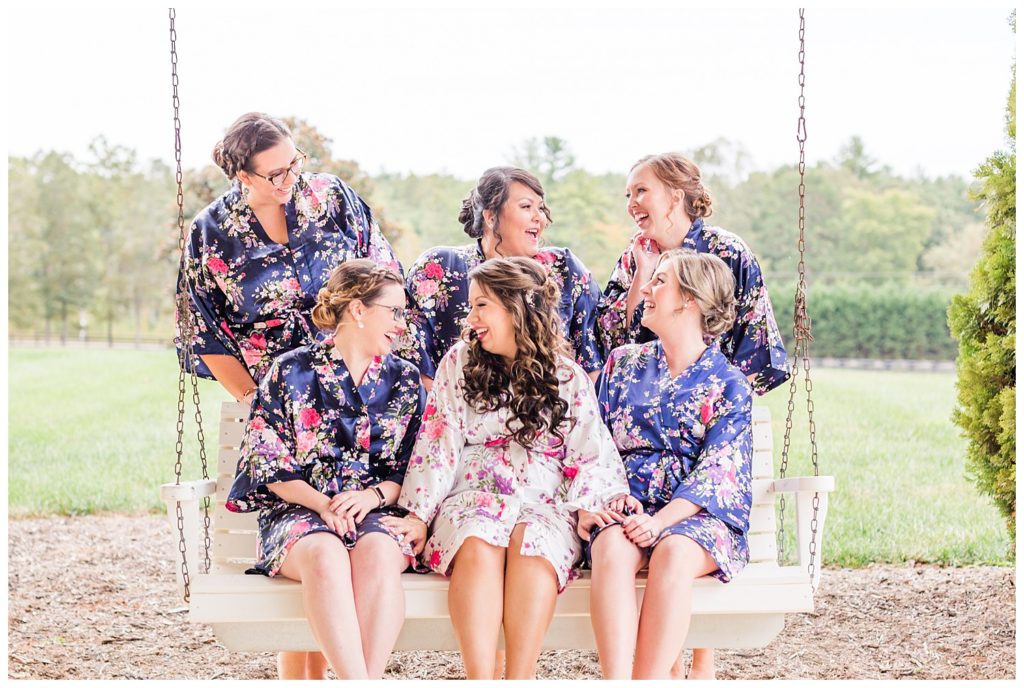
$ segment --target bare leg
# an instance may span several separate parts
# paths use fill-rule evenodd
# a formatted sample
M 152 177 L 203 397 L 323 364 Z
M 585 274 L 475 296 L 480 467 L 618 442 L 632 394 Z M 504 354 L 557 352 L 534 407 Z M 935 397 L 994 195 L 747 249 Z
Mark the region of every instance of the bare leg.
M 306 678 L 306 652 L 280 652 L 277 656 L 277 662 L 278 678 L 284 680 L 302 680 Z
M 463 543 L 456 554 L 449 586 L 448 601 L 451 620 L 462 655 L 468 679 L 492 679 L 495 671 L 495 655 L 502 619 L 502 591 L 504 587 L 505 548 L 492 545 L 476 537 L 469 537 Z
M 685 536 L 671 535 L 657 545 L 651 557 L 647 585 L 641 612 L 633 679 L 668 678 L 672 665 L 679 656 L 684 644 L 690 623 L 693 580 L 717 569 L 717 565 L 708 553 L 695 542 Z
M 507 552 L 504 593 L 504 606 L 505 610 L 503 623 L 505 634 L 506 660 L 505 675 L 508 680 L 533 678 L 545 634 L 553 616 L 558 588 L 558 580 L 553 565 L 541 556 L 525 556 L 520 553 L 526 525 L 521 523 L 514 528 Z
M 350 554 L 352 566 L 352 584 L 362 640 L 362 647 L 368 674 L 371 679 L 381 679 L 405 618 L 405 599 L 400 576 L 409 564 L 394 539 L 384 533 L 370 533 L 361 537 Z
M 694 648 L 692 665 L 690 671 L 686 676 L 687 679 L 694 680 L 715 680 L 714 648 Z M 673 669 L 673 678 L 675 669 L 675 666 Z
M 505 659 L 505 651 L 502 649 L 498 649 L 495 654 L 495 667 L 493 677 L 494 680 L 500 680 L 504 677 Z
M 632 674 L 633 658 L 637 640 L 638 624 L 638 613 L 635 589 L 636 574 L 646 561 L 646 555 L 626 538 L 621 527 L 610 527 L 595 540 L 591 552 L 592 564 L 590 610 L 603 679 L 629 679 Z
M 329 533 L 313 533 L 302 538 L 292 547 L 280 570 L 281 575 L 301 582 L 304 608 L 314 637 L 338 678 L 367 678 L 366 667 L 362 652 L 360 633 L 353 596 L 349 556 L 341 541 Z

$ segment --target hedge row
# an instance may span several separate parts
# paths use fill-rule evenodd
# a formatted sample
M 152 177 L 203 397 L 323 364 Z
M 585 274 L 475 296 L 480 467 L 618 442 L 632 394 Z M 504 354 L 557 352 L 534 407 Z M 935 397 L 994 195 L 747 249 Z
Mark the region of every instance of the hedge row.
M 933 288 L 925 289 L 893 284 L 856 286 L 840 285 L 812 285 L 808 290 L 808 309 L 812 320 L 813 340 L 811 351 L 813 357 L 954 360 L 957 355 L 957 345 L 948 328 L 946 313 L 952 297 L 952 292 Z M 793 288 L 780 290 L 773 287 L 771 295 L 776 317 L 789 351 L 793 351 Z

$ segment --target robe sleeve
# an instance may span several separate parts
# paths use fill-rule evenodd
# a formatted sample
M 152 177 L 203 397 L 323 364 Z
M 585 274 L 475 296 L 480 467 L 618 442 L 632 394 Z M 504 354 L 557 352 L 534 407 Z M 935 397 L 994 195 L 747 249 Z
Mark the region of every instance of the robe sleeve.
M 613 497 L 630 493 L 623 463 L 609 431 L 603 422 L 591 381 L 577 366 L 573 379 L 568 383 L 573 386 L 571 410 L 578 420 L 566 436 L 566 453 L 563 471 L 568 475 L 573 472 L 565 501 L 559 507 L 565 511 L 574 512 L 580 509 L 594 511 L 604 508 Z
M 432 522 L 442 503 L 448 496 L 453 486 L 465 443 L 466 404 L 458 387 L 462 372 L 460 359 L 461 347 L 454 347 L 445 357 L 438 368 L 431 391 L 427 398 L 420 428 L 407 467 L 398 504 L 428 524 Z
M 746 375 L 756 375 L 753 382 L 755 392 L 760 395 L 780 385 L 788 379 L 787 355 L 760 268 L 752 254 L 748 253 L 749 259 L 741 261 L 734 273 L 737 278 L 737 320 L 732 332 L 734 347 L 732 358 L 735 365 Z
M 403 346 L 400 355 L 416 365 L 424 376 L 434 378 L 438 370 L 434 364 L 435 340 L 435 324 L 430 314 L 432 310 L 427 308 L 420 302 L 416 286 L 424 277 L 425 267 L 430 255 L 425 253 L 410 269 L 406 281 L 407 301 L 410 305 L 410 319 L 409 338 L 403 341 Z
M 242 441 L 238 470 L 226 502 L 226 508 L 231 511 L 251 511 L 278 503 L 281 499 L 267 489 L 268 484 L 306 479 L 297 451 L 297 429 L 293 420 L 292 405 L 285 374 L 276 362 L 259 385 Z
M 722 398 L 715 402 L 722 410 L 708 408 L 712 417 L 706 427 L 703 446 L 692 471 L 680 483 L 672 495 L 673 499 L 684 499 L 700 507 L 726 523 L 744 532 L 748 529 L 750 508 L 752 501 L 751 482 L 752 436 L 751 421 L 752 391 L 745 379 L 735 379 L 727 384 Z
M 573 313 L 569 326 L 569 334 L 575 350 L 577 362 L 589 373 L 601 369 L 603 359 L 596 329 L 598 310 L 602 295 L 593 276 L 580 260 L 569 251 L 567 259 L 571 282 L 579 284 L 581 292 L 574 302 Z
M 405 431 L 395 456 L 395 469 L 384 479 L 402 485 L 404 480 L 408 465 L 422 421 L 422 417 L 425 405 L 426 394 L 424 389 L 419 383 L 418 375 L 415 381 L 418 390 L 414 404 L 407 412 L 403 409 L 403 418 L 408 414 L 408 420 Z
M 596 324 L 597 336 L 605 357 L 616 347 L 637 342 L 640 329 L 639 313 L 643 302 L 635 310 L 632 322 L 627 322 L 627 300 L 635 269 L 628 248 L 614 268 L 599 303 Z
M 179 273 L 177 292 L 179 296 L 186 287 L 183 277 L 188 276 L 186 301 L 193 329 L 192 345 L 193 351 L 192 360 L 185 360 L 184 332 L 179 328 L 175 341 L 179 356 L 187 372 L 194 372 L 203 378 L 215 379 L 201 359 L 201 355 L 226 355 L 234 357 L 245 366 L 241 350 L 229 329 L 226 316 L 227 300 L 223 290 L 218 286 L 215 274 L 227 269 L 222 260 L 204 252 L 202 239 L 205 226 L 214 220 L 197 218 L 191 226 L 189 242 L 186 247 L 184 274 Z

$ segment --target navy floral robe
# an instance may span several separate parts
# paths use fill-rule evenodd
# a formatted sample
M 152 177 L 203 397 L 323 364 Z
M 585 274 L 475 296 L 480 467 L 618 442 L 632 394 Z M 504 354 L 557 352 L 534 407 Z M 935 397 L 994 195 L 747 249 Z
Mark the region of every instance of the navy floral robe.
M 716 343 L 708 346 L 699 359 L 676 377 L 671 377 L 660 341 L 617 347 L 609 357 L 597 387 L 600 410 L 624 462 L 632 496 L 642 503 L 646 513 L 653 515 L 673 499 L 682 498 L 702 508 L 700 512 L 664 530 L 654 545 L 672 533 L 688 536 L 708 551 L 720 568 L 712 575 L 727 583 L 749 561 L 747 535 L 752 498 L 752 433 L 751 426 L 752 388 L 743 373 L 726 359 Z
M 333 268 L 350 258 L 367 258 L 401 272 L 401 267 L 364 201 L 338 177 L 326 174 L 303 173 L 295 183 L 291 200 L 284 205 L 289 239 L 288 245 L 272 242 L 243 198 L 238 184 L 195 217 L 186 246 L 186 268 L 191 281 L 190 300 L 194 331 L 194 359 L 185 365 L 202 377 L 213 377 L 199 355 L 224 354 L 242 361 L 256 382 L 260 381 L 276 356 L 321 338 L 309 317 L 318 292 L 326 283 Z
M 386 480 L 401 485 L 420 423 L 426 397 L 416 367 L 392 355 L 374 359 L 358 387 L 330 339 L 283 354 L 275 361 L 259 386 L 244 436 L 237 475 L 226 501 L 226 509 L 236 512 L 259 510 L 259 550 L 255 571 L 275 576 L 292 545 L 306 534 L 331 531 L 314 511 L 285 501 L 266 489 L 268 484 L 301 479 L 328 497 L 344 491 L 365 489 Z M 344 544 L 351 549 L 357 538 L 369 532 L 389 532 L 378 522 L 384 514 L 404 515 L 405 511 L 393 506 L 369 513 L 354 533 L 341 537 Z M 412 558 L 412 550 L 406 545 L 403 553 Z
M 756 257 L 740 237 L 721 228 L 707 225 L 698 217 L 682 242 L 682 248 L 715 255 L 724 260 L 731 270 L 736 280 L 737 317 L 734 326 L 721 335 L 719 343 L 725 356 L 746 375 L 756 375 L 753 384 L 756 393 L 762 394 L 778 386 L 788 379 L 786 351 Z M 643 300 L 635 307 L 632 322 L 626 323 L 627 297 L 636 267 L 628 248 L 613 270 L 600 304 L 597 320 L 597 332 L 605 354 L 624 344 L 648 342 L 656 336 L 640 323 L 644 309 Z
M 410 269 L 407 279 L 407 289 L 413 301 L 411 310 L 412 326 L 416 333 L 417 350 L 400 352 L 402 356 L 417 363 L 423 375 L 433 378 L 442 357 L 458 340 L 469 311 L 469 272 L 486 260 L 479 242 L 461 247 L 439 247 L 426 251 Z M 546 247 L 533 257 L 548 270 L 561 289 L 560 315 L 566 337 L 575 352 L 576 361 L 588 372 L 600 370 L 602 362 L 594 327 L 597 307 L 601 295 L 596 281 L 580 260 L 566 248 Z

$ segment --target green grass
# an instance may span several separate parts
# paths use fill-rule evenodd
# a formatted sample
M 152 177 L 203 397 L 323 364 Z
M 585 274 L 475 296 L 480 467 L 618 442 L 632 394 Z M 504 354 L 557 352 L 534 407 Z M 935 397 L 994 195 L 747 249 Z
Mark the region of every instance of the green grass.
M 988 500 L 978 495 L 964 473 L 964 444 L 950 420 L 954 397 L 953 374 L 832 370 L 813 371 L 820 473 L 837 477 L 837 491 L 831 496 L 824 542 L 825 562 L 845 566 L 913 560 L 955 565 L 1008 563 L 1009 541 L 999 515 Z M 174 481 L 177 393 L 176 360 L 172 351 L 15 349 L 10 352 L 9 421 L 9 509 L 11 516 L 164 510 L 156 492 L 160 483 Z M 789 476 L 810 475 L 804 382 L 799 380 Z M 227 394 L 215 383 L 200 381 L 209 460 L 214 462 L 218 407 Z M 788 394 L 788 385 L 759 400 L 772 409 L 777 462 L 781 451 Z M 185 478 L 201 475 L 191 410 L 186 425 Z

